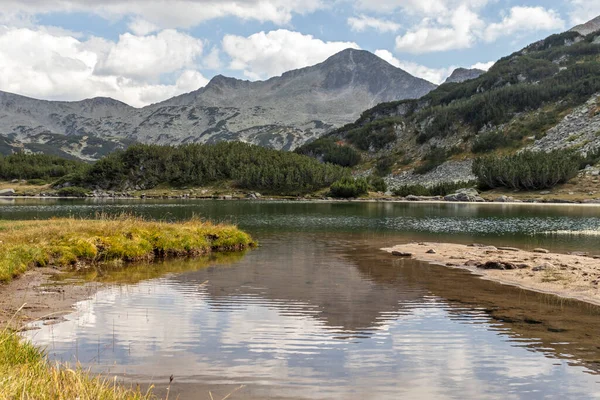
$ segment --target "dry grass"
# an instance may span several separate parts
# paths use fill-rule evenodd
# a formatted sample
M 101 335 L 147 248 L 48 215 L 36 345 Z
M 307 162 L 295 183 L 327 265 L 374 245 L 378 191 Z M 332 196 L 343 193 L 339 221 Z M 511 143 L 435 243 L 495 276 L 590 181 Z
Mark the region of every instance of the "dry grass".
M 57 364 L 53 365 L 48 362 L 45 354 L 13 333 L 6 330 L 0 333 L 0 398 L 4 399 L 69 400 L 75 399 L 84 400 L 122 400 L 153 399 L 151 392 L 143 394 L 138 390 L 128 389 L 117 384 L 116 380 L 109 380 L 98 377 L 94 377 L 80 368 L 73 369 Z
M 62 267 L 75 266 L 84 267 L 107 262 L 121 262 L 150 261 L 157 257 L 180 256 L 194 256 L 207 254 L 213 251 L 238 251 L 254 245 L 252 238 L 235 226 L 227 225 L 217 225 L 197 219 L 175 223 L 149 221 L 127 215 L 114 218 L 102 216 L 92 220 L 65 218 L 42 221 L 0 221 L 0 281 L 8 281 L 35 266 L 49 266 Z

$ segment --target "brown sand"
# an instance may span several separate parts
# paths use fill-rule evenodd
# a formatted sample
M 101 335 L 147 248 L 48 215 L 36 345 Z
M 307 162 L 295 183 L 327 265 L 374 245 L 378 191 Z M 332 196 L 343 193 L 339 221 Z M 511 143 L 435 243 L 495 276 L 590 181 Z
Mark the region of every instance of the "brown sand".
M 510 248 L 496 248 L 492 246 L 466 245 L 446 243 L 412 243 L 381 249 L 400 257 L 409 257 L 422 261 L 456 268 L 465 269 L 486 279 L 544 293 L 549 293 L 590 303 L 600 305 L 600 259 L 585 255 L 546 253 L 541 253 Z M 508 269 L 487 269 L 483 266 L 487 263 L 500 263 L 500 266 L 488 264 L 488 267 L 500 268 L 504 265 Z
M 105 285 L 98 283 L 67 283 L 55 284 L 52 278 L 56 275 L 62 273 L 57 270 L 49 268 L 37 268 L 28 271 L 9 283 L 0 285 L 0 330 L 9 325 L 14 329 L 23 329 L 28 322 L 42 320 L 46 324 L 51 324 L 60 321 L 63 316 L 73 311 L 73 305 L 79 301 L 89 298 Z

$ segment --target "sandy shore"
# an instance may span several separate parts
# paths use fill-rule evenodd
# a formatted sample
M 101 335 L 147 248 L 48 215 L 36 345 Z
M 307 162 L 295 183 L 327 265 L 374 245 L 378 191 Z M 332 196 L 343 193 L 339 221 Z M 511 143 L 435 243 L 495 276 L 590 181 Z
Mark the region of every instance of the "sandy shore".
M 97 291 L 106 285 L 94 282 L 88 283 L 78 282 L 57 284 L 52 277 L 62 272 L 49 268 L 36 268 L 27 272 L 9 283 L 0 285 L 0 330 L 9 325 L 14 329 L 25 329 L 27 323 L 39 320 L 44 321 L 44 324 L 54 324 L 62 321 L 64 315 L 73 312 L 73 305 L 79 301 L 92 297 Z
M 455 268 L 465 269 L 486 279 L 544 293 L 548 293 L 600 305 L 600 256 L 583 254 L 563 254 L 551 253 L 544 249 L 536 249 L 532 251 L 526 251 L 514 248 L 473 245 L 466 245 L 446 243 L 412 243 L 381 249 L 401 258 L 412 258 L 422 261 Z

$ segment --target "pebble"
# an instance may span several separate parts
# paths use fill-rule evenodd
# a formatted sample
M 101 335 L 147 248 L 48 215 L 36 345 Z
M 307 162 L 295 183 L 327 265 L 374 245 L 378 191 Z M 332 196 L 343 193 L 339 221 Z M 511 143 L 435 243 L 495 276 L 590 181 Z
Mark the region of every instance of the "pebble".
M 426 253 L 429 254 L 437 254 L 437 252 L 433 249 L 428 250 Z

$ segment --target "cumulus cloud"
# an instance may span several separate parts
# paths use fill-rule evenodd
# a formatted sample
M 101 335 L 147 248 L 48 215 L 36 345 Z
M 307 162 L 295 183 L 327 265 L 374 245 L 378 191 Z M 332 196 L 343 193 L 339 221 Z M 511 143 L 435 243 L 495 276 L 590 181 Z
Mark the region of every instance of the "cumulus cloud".
M 326 42 L 309 35 L 305 35 L 298 32 L 281 29 L 274 31 L 257 33 L 247 37 L 232 35 L 226 35 L 223 40 L 223 49 L 231 58 L 230 69 L 243 71 L 244 75 L 251 79 L 263 79 L 281 74 L 286 71 L 316 64 L 323 61 L 330 56 L 347 48 L 360 48 L 355 42 Z
M 231 16 L 243 19 L 280 24 L 288 24 L 295 13 L 301 14 L 314 11 L 326 6 L 322 0 L 245 0 L 241 1 L 225 0 L 102 0 L 95 1 L 83 0 L 63 0 L 59 1 L 39 0 L 2 0 L 1 19 L 14 18 L 18 16 L 37 15 L 48 13 L 60 13 L 89 12 L 109 19 L 122 18 L 126 16 L 134 16 L 133 26 L 138 29 L 138 34 L 154 32 L 146 30 L 152 25 L 162 28 L 186 28 L 194 26 L 211 19 Z
M 129 34 L 124 35 L 116 42 L 94 37 L 84 41 L 63 33 L 39 29 L 2 27 L 0 31 L 0 90 L 40 98 L 58 100 L 70 100 L 101 96 L 112 97 L 135 106 L 147 105 L 206 85 L 207 81 L 194 67 L 194 58 L 201 54 L 202 46 L 194 38 L 172 31 L 164 31 L 152 36 L 140 37 Z M 163 73 L 175 77 L 175 82 L 171 84 L 162 83 L 159 75 Z
M 396 38 L 396 50 L 413 53 L 421 53 L 452 50 L 469 48 L 476 42 L 479 31 L 484 27 L 484 23 L 477 14 L 472 11 L 467 7 L 463 5 L 456 9 L 449 18 L 448 25 L 440 25 L 439 22 L 426 19 L 416 29 L 408 31 L 407 33 Z
M 441 68 L 432 68 L 413 62 L 407 61 L 403 61 L 397 58 L 388 50 L 381 49 L 374 51 L 376 55 L 396 67 L 400 68 L 413 75 L 439 85 L 445 81 L 448 76 L 458 67 L 456 66 L 452 66 Z M 486 71 L 493 66 L 495 62 L 489 62 L 485 63 L 477 63 L 466 68 L 476 68 Z
M 121 75 L 136 79 L 144 79 L 149 78 L 158 79 L 162 74 L 169 73 L 184 68 L 190 68 L 194 66 L 197 58 L 203 53 L 203 44 L 201 40 L 173 30 L 165 30 L 155 35 L 143 36 L 138 36 L 127 33 L 120 35 L 118 43 L 110 45 L 110 49 L 104 58 L 100 60 L 95 69 L 97 73 L 105 75 Z
M 542 7 L 513 7 L 507 16 L 505 16 L 501 22 L 491 24 L 486 29 L 484 33 L 484 37 L 486 41 L 493 41 L 502 36 L 511 35 L 521 32 L 529 32 L 541 30 L 557 30 L 564 29 L 565 23 L 554 10 L 547 10 Z
M 395 32 L 400 29 L 401 25 L 392 21 L 388 20 L 375 18 L 364 15 L 361 15 L 357 17 L 350 17 L 347 21 L 352 30 L 358 32 L 362 32 L 368 29 L 374 29 L 380 32 Z
M 421 17 L 420 22 L 403 34 L 396 37 L 396 51 L 415 53 L 423 53 L 465 49 L 470 48 L 482 40 L 492 42 L 503 36 L 540 31 L 548 31 L 564 29 L 565 23 L 556 11 L 538 7 L 531 7 L 519 6 L 511 8 L 508 12 L 499 22 L 489 23 L 483 20 L 480 14 L 479 9 L 487 4 L 488 0 L 427 0 L 420 2 L 410 0 L 397 6 L 409 12 Z M 392 0 L 386 0 L 391 4 L 401 3 Z

